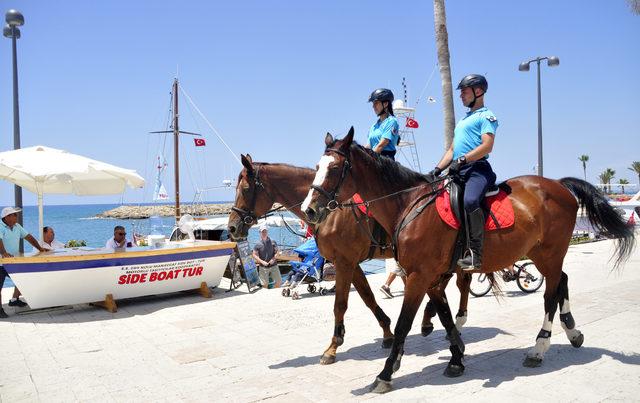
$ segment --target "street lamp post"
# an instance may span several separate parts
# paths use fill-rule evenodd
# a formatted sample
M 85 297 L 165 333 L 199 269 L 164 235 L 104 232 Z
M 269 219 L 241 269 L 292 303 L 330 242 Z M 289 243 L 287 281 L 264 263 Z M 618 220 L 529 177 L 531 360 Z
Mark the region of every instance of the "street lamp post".
M 19 11 L 12 9 L 6 12 L 5 19 L 7 23 L 3 30 L 3 35 L 8 38 L 11 38 L 12 42 L 13 79 L 13 108 L 14 138 L 14 149 L 21 149 L 20 140 L 19 107 L 18 98 L 18 82 L 17 59 L 17 39 L 20 38 L 20 31 L 18 27 L 24 25 L 24 17 Z M 16 185 L 14 187 L 15 206 L 22 209 L 22 188 Z M 23 220 L 23 214 L 19 214 L 19 222 L 22 226 Z M 23 243 L 21 240 L 20 245 L 20 252 L 23 252 Z
M 552 56 L 547 57 L 538 57 L 529 61 L 520 63 L 519 67 L 519 71 L 530 71 L 530 63 L 536 62 L 537 66 L 537 84 L 538 106 L 538 175 L 543 177 L 543 163 L 542 140 L 542 112 L 541 93 L 540 62 L 543 60 L 547 60 L 547 65 L 551 67 L 558 66 L 559 64 L 559 58 Z

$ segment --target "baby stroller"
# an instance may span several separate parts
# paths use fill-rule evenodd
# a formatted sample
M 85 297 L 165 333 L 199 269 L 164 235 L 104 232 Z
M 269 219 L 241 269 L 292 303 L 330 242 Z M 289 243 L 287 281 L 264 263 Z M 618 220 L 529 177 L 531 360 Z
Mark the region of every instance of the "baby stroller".
M 307 284 L 307 291 L 314 294 L 317 290 L 321 295 L 327 295 L 328 289 L 322 285 L 323 275 L 323 267 L 326 260 L 321 256 L 314 238 L 311 238 L 294 250 L 303 261 L 290 261 L 292 268 L 287 287 L 282 290 L 282 295 L 286 297 L 290 296 L 294 299 L 300 299 L 300 288 L 303 284 Z

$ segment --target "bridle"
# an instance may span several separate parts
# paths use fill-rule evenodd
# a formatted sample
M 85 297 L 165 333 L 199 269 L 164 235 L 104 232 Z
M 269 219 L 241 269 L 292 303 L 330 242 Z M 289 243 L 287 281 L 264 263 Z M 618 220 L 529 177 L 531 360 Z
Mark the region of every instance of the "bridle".
M 333 211 L 341 206 L 337 199 L 341 187 L 347 174 L 351 170 L 351 165 L 349 157 L 346 153 L 338 149 L 334 148 L 328 148 L 325 150 L 325 154 L 329 152 L 334 152 L 344 157 L 345 159 L 342 169 L 340 178 L 335 188 L 331 193 L 322 188 L 321 186 L 312 184 L 310 188 L 317 191 L 328 199 L 326 207 L 329 211 Z
M 270 209 L 260 216 L 255 213 L 255 209 L 258 193 L 258 188 L 261 188 L 265 192 L 272 204 L 276 202 L 276 199 L 260 179 L 260 170 L 263 166 L 258 164 L 255 169 L 255 173 L 246 175 L 250 178 L 253 179 L 254 189 L 252 196 L 250 205 L 251 207 L 247 210 L 234 206 L 230 209 L 239 215 L 242 223 L 248 226 L 256 224 L 259 219 L 266 218 L 281 210 L 289 210 L 302 204 L 302 202 L 289 206 L 281 205 L 275 208 Z
M 235 212 L 240 216 L 241 220 L 245 225 L 250 226 L 256 223 L 259 218 L 265 218 L 284 208 L 283 206 L 269 210 L 259 217 L 255 213 L 255 207 L 257 199 L 257 188 L 262 188 L 273 203 L 275 199 L 260 180 L 260 168 L 263 166 L 259 164 L 255 170 L 255 174 L 248 174 L 249 177 L 253 179 L 254 185 L 254 190 L 252 196 L 249 210 L 245 210 L 235 206 L 230 209 Z

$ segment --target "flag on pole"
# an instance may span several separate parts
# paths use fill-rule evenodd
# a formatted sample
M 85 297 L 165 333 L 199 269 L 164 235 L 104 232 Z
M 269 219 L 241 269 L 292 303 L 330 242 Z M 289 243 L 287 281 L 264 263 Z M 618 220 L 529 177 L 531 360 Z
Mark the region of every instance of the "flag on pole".
M 206 142 L 205 139 L 198 138 L 194 138 L 194 142 L 196 147 L 206 146 Z
M 413 128 L 419 128 L 419 123 L 415 120 L 411 118 L 407 117 L 406 120 L 406 127 Z

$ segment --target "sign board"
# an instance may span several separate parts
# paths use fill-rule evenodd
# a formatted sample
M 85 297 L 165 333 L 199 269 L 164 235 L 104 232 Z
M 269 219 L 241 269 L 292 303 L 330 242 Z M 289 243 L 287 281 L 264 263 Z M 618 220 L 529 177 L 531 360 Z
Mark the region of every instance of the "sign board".
M 251 249 L 247 240 L 237 242 L 236 248 L 238 256 L 240 260 L 240 267 L 236 266 L 236 270 L 241 268 L 241 274 L 246 282 L 250 292 L 256 287 L 260 287 L 261 285 L 256 264 L 253 258 Z

